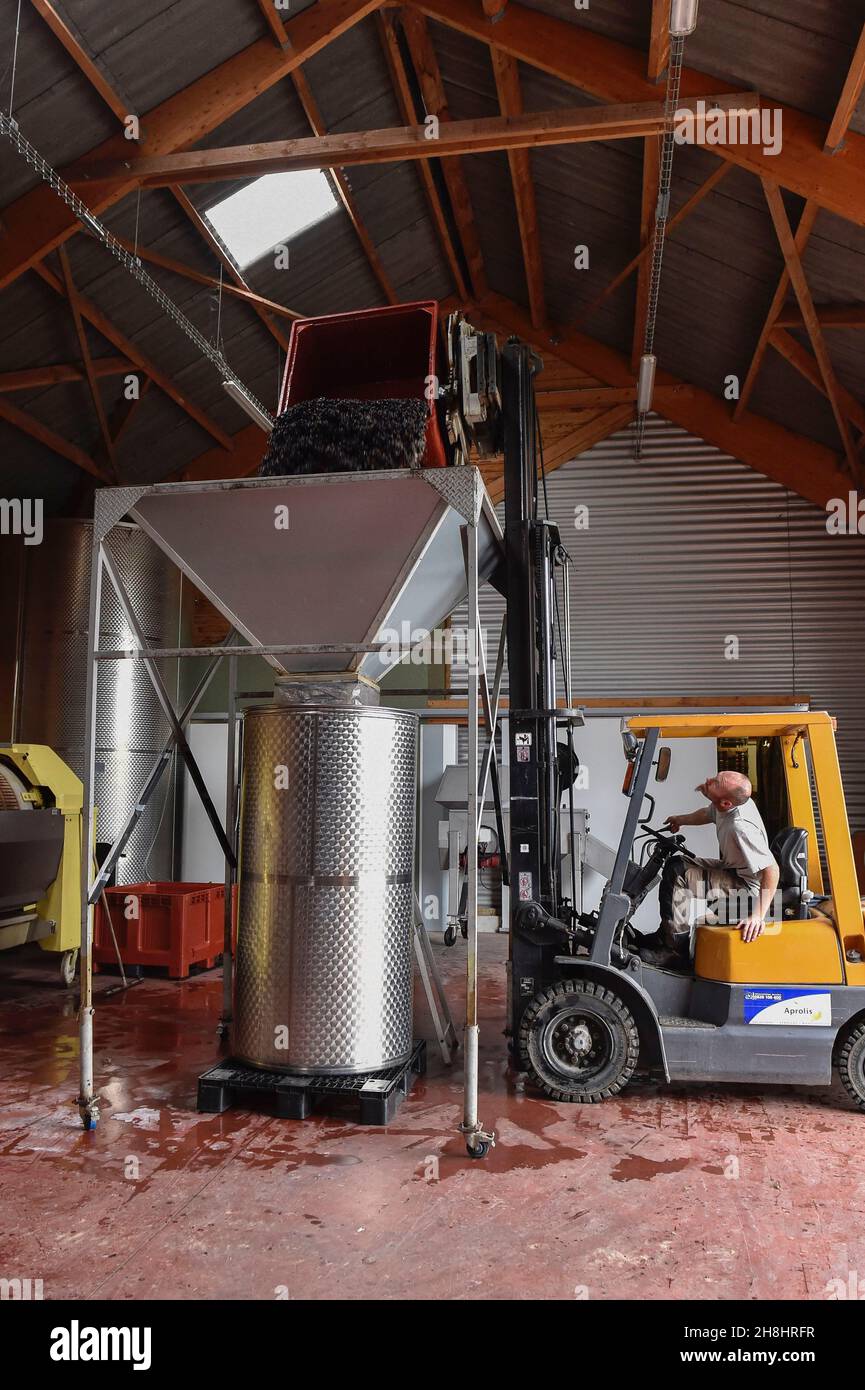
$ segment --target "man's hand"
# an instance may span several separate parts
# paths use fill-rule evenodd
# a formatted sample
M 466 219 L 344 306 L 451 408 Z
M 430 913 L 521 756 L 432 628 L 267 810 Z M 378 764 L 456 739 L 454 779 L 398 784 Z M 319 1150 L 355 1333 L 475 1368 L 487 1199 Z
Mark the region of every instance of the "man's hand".
M 680 818 L 676 816 L 668 816 L 665 821 L 665 826 L 674 834 L 678 833 L 681 827 L 682 822 Z
M 765 926 L 764 918 L 757 916 L 751 916 L 738 924 L 738 928 L 741 929 L 744 942 L 749 943 L 755 941 L 763 934 Z

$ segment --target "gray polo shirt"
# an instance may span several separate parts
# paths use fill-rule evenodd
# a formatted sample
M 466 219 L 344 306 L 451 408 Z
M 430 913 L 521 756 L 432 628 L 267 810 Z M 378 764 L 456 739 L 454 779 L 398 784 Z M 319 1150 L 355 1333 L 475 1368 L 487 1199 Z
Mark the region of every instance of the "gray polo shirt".
M 726 812 L 720 812 L 710 801 L 707 811 L 716 828 L 722 861 L 725 867 L 738 874 L 753 892 L 759 891 L 760 872 L 776 862 L 770 851 L 767 834 L 762 818 L 752 799 Z

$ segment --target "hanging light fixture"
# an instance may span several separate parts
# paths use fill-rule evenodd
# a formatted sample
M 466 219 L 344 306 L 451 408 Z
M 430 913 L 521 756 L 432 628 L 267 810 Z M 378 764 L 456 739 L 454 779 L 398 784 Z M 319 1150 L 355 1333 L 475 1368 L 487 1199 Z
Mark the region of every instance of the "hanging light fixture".
M 657 363 L 654 346 L 663 255 L 669 211 L 674 147 L 674 122 L 679 100 L 684 41 L 696 29 L 699 0 L 672 0 L 669 27 L 671 42 L 665 99 L 664 128 L 661 151 L 658 195 L 652 244 L 650 278 L 645 335 L 637 391 L 635 430 L 635 458 L 641 458 L 646 419 L 651 409 Z
M 274 419 L 262 409 L 258 402 L 247 392 L 239 382 L 233 379 L 225 379 L 222 384 L 225 391 L 246 413 L 258 426 L 268 434 L 274 429 Z
M 693 33 L 697 24 L 699 0 L 672 0 L 669 26 L 671 37 L 686 37 Z

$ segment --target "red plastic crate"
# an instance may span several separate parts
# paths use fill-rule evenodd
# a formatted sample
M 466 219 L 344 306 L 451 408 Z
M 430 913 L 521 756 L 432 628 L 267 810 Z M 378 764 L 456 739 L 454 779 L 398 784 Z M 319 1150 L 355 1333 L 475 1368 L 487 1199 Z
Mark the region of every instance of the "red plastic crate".
M 278 413 L 299 402 L 317 398 L 375 399 L 388 398 L 427 398 L 427 378 L 436 375 L 438 315 L 437 301 L 425 301 L 298 320 L 292 324 Z M 428 402 L 428 419 L 423 467 L 444 467 L 447 462 L 434 402 Z
M 148 882 L 109 888 L 106 892 L 121 959 L 125 965 L 166 966 L 170 978 L 187 978 L 191 965 L 204 963 L 209 967 L 215 964 L 223 949 L 225 888 L 223 884 L 203 883 Z M 117 957 L 103 906 L 100 901 L 94 912 L 94 963 L 115 964 Z

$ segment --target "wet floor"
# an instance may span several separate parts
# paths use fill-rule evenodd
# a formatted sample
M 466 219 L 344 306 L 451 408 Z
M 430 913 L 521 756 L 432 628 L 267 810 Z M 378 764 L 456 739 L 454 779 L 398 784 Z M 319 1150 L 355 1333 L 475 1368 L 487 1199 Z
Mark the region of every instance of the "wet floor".
M 296 1123 L 245 1109 L 211 1117 L 195 1112 L 196 1077 L 216 1059 L 222 975 L 218 969 L 181 983 L 152 978 L 126 992 L 104 995 L 117 981 L 103 974 L 97 978 L 96 1067 L 103 1116 L 96 1132 L 84 1134 L 73 1101 L 77 1085 L 76 1001 L 56 985 L 53 961 L 34 949 L 0 955 L 0 1277 L 42 1279 L 45 1298 L 290 1298 L 821 1299 L 855 1287 L 865 1294 L 865 1180 L 858 1155 L 865 1143 L 865 1120 L 840 1091 L 680 1086 L 638 1082 L 618 1098 L 590 1108 L 553 1104 L 516 1087 L 508 1070 L 504 1037 L 504 939 L 486 935 L 482 939 L 481 1119 L 497 1131 L 497 1146 L 486 1161 L 470 1161 L 457 1130 L 461 1112 L 461 1072 L 443 1067 L 422 995 L 417 1004 L 417 1034 L 429 1039 L 430 1067 L 387 1129 L 363 1129 L 345 1119 L 323 1116 Z M 463 944 L 438 948 L 455 1013 L 462 1007 Z

